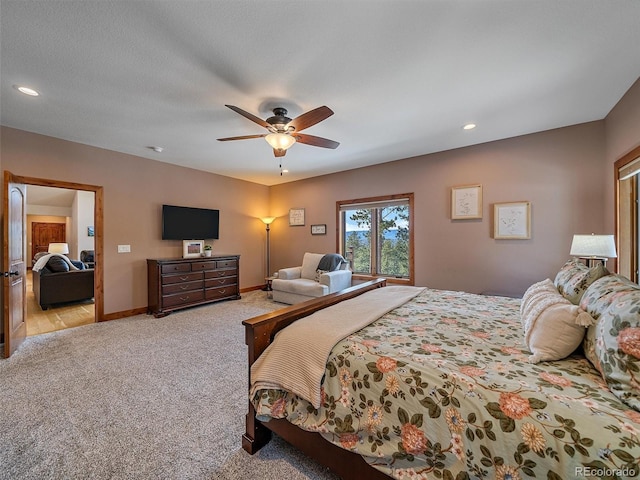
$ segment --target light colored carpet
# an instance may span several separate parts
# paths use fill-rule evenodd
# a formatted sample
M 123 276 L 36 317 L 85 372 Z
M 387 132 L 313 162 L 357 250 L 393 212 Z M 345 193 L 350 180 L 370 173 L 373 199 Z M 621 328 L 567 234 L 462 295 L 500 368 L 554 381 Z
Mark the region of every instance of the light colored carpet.
M 242 320 L 282 307 L 265 299 L 265 292 L 244 293 L 242 299 L 177 312 L 160 319 L 143 315 L 30 337 L 12 357 L 0 361 L 0 479 L 249 479 L 328 480 L 337 478 L 277 437 L 253 457 L 240 449 L 247 404 L 247 363 Z

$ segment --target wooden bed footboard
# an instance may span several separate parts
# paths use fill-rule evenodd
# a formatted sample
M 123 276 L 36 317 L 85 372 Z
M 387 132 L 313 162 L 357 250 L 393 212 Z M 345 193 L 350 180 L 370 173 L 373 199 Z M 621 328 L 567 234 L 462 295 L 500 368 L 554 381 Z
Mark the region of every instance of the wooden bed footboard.
M 246 418 L 246 430 L 242 438 L 242 448 L 252 455 L 269 442 L 272 431 L 313 459 L 326 466 L 345 479 L 358 480 L 388 479 L 390 478 L 367 464 L 361 456 L 343 449 L 325 440 L 320 434 L 305 431 L 283 419 L 273 419 L 268 422 L 261 422 L 255 418 L 255 409 L 249 400 Z M 386 280 L 381 278 L 354 286 L 338 292 L 243 321 L 245 328 L 245 342 L 248 348 L 249 379 L 251 366 L 270 344 L 276 333 L 292 323 L 317 311 L 372 290 L 386 286 Z

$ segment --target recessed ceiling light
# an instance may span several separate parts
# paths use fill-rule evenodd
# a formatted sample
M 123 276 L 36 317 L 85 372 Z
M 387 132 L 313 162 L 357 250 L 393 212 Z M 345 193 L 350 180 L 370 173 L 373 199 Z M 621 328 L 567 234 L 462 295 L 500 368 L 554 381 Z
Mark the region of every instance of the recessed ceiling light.
M 14 85 L 14 88 L 18 90 L 20 92 L 26 95 L 33 96 L 37 96 L 41 95 L 35 90 L 28 87 L 16 85 Z
M 148 148 L 152 150 L 157 153 L 159 153 L 163 152 L 164 148 L 159 146 L 150 146 L 146 148 Z
M 476 128 L 477 125 L 474 123 L 467 123 L 469 124 L 465 124 L 462 128 L 465 130 L 471 130 L 475 128 Z

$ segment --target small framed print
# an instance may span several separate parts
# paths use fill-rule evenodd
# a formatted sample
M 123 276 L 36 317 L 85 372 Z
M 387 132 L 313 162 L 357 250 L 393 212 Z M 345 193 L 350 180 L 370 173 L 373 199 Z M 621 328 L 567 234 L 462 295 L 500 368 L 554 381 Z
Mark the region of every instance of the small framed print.
M 289 226 L 305 226 L 305 208 L 291 208 L 289 212 Z
M 95 235 L 94 227 L 92 226 L 88 226 L 87 229 L 87 236 L 92 237 L 96 236 Z
M 183 240 L 183 258 L 188 258 L 201 257 L 204 252 L 204 240 Z
M 455 220 L 472 219 L 482 219 L 482 185 L 478 184 L 476 185 L 453 186 L 451 190 L 451 219 Z
M 499 203 L 494 204 L 494 239 L 531 239 L 531 203 L 526 201 L 521 202 Z
M 317 224 L 315 225 L 311 225 L 311 234 L 314 235 L 325 235 L 326 233 L 326 224 Z

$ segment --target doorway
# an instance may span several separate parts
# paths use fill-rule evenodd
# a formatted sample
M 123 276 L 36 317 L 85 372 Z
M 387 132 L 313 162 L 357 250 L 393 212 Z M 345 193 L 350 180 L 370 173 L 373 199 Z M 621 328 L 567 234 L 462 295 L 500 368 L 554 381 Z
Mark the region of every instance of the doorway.
M 4 309 L 4 324 L 3 341 L 5 345 L 5 356 L 7 357 L 17 348 L 21 341 L 21 329 L 24 324 L 23 315 L 26 315 L 26 304 L 24 296 L 26 292 L 26 284 L 24 280 L 24 264 L 28 261 L 29 251 L 26 247 L 26 224 L 21 228 L 7 228 L 7 222 L 11 222 L 11 218 L 20 218 L 20 185 L 25 186 L 32 185 L 54 187 L 95 193 L 93 234 L 95 247 L 94 252 L 94 300 L 95 322 L 104 321 L 103 253 L 104 249 L 104 200 L 103 187 L 99 186 L 16 175 L 5 170 L 4 175 L 6 188 L 3 194 L 5 206 L 9 205 L 4 212 L 5 218 L 5 239 L 9 239 L 3 246 L 3 257 L 10 277 L 15 279 L 10 283 L 5 282 L 3 301 L 12 307 Z M 13 208 L 13 203 L 9 200 L 15 198 L 18 202 L 17 207 Z M 14 264 L 22 267 L 13 272 Z M 18 306 L 23 304 L 24 310 Z
M 33 270 L 36 260 L 47 253 L 55 253 L 64 254 L 77 268 L 93 268 L 93 263 L 84 263 L 86 256 L 82 253 L 93 253 L 95 247 L 93 234 L 95 221 L 94 215 L 95 193 L 91 192 L 36 185 L 26 185 L 26 197 L 27 253 L 26 296 L 26 322 L 27 336 L 38 335 L 68 328 L 95 323 L 94 302 L 93 298 L 41 306 L 37 299 L 54 294 L 50 288 L 63 289 L 72 285 L 65 281 L 70 276 L 63 273 L 59 282 L 43 282 L 46 278 Z
M 639 206 L 640 198 L 640 146 L 625 155 L 614 163 L 615 189 L 615 228 L 617 239 L 617 249 L 618 253 L 617 264 L 617 272 L 635 282 L 640 280 L 640 210 Z

